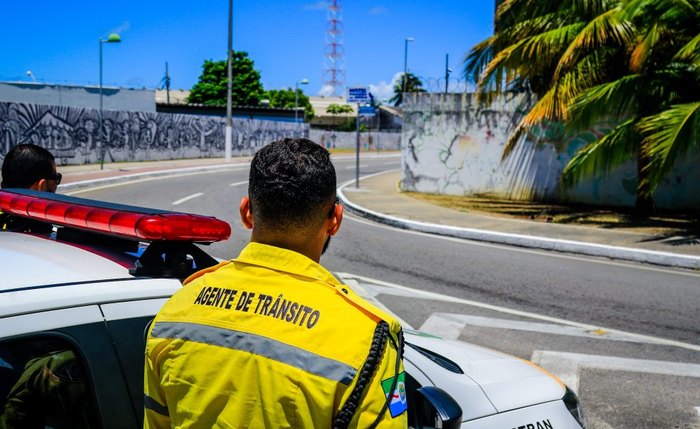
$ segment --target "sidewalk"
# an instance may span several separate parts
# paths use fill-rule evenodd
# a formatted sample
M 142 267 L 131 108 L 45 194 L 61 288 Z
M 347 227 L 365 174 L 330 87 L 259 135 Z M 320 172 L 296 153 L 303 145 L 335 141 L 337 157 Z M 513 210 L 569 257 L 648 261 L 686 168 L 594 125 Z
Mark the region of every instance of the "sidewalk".
M 394 171 L 361 178 L 359 190 L 355 188 L 354 182 L 339 186 L 338 195 L 347 209 L 363 217 L 400 228 L 486 242 L 596 256 L 668 266 L 700 269 L 700 244 L 679 244 L 683 237 L 661 240 L 657 237 L 628 231 L 546 223 L 486 216 L 452 210 L 414 199 L 399 192 L 397 186 L 401 172 Z M 243 157 L 226 162 L 222 158 L 105 164 L 101 171 L 99 164 L 58 167 L 64 178 L 58 192 L 65 192 L 87 186 L 101 185 L 144 178 L 192 172 L 241 167 L 249 163 L 251 157 Z
M 368 177 L 360 181 L 360 186 L 357 190 L 353 182 L 341 187 L 338 194 L 348 209 L 364 217 L 401 228 L 487 242 L 550 250 L 677 267 L 700 269 L 700 244 L 677 245 L 683 237 L 662 240 L 656 237 L 634 232 L 581 226 L 555 224 L 503 218 L 457 211 L 414 199 L 399 192 L 397 186 L 400 179 L 400 172 L 395 171 Z

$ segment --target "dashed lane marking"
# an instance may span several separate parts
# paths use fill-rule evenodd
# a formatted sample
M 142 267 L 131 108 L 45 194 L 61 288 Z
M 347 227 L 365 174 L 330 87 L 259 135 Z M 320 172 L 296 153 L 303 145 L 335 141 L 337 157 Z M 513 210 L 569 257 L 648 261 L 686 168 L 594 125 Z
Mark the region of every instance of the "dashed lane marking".
M 201 192 L 200 192 L 182 198 L 177 200 L 173 202 L 172 203 L 173 206 L 179 205 L 185 202 L 190 200 L 201 196 L 205 194 Z
M 233 187 L 246 184 L 248 183 L 248 180 L 244 180 L 246 181 L 243 181 L 232 183 L 229 185 Z

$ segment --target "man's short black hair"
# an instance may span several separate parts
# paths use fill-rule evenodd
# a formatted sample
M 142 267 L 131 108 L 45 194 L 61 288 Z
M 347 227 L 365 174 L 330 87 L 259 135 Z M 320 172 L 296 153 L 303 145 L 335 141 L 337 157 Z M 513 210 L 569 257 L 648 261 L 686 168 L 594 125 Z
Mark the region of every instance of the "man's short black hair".
M 255 155 L 251 163 L 249 182 L 249 194 L 252 214 L 256 227 L 281 229 L 285 230 L 321 225 L 335 200 L 336 190 L 336 173 L 327 150 L 313 141 L 302 138 L 286 138 L 271 143 L 259 150 Z
M 5 156 L 2 167 L 2 181 L 0 185 L 1 188 L 23 188 L 28 189 L 36 182 L 42 179 L 52 178 L 55 174 L 54 170 L 55 162 L 54 157 L 49 151 L 42 147 L 32 144 L 21 144 L 13 147 Z

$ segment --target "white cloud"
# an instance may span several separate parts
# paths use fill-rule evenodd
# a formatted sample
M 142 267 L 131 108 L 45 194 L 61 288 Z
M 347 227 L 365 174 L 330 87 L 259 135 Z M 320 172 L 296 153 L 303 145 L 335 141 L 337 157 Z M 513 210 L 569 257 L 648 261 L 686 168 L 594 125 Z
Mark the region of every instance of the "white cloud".
M 396 83 L 401 77 L 403 73 L 398 71 L 393 77 L 390 83 L 383 81 L 375 84 L 371 84 L 367 87 L 376 100 L 381 102 L 386 103 L 388 99 L 392 98 L 394 94 L 393 88 Z
M 319 2 L 305 4 L 303 7 L 304 10 L 324 10 L 328 7 L 328 3 L 325 1 L 317 1 Z
M 379 15 L 386 14 L 388 13 L 388 9 L 386 7 L 382 6 L 375 6 L 369 10 L 369 14 L 374 15 Z
M 115 33 L 120 35 L 125 32 L 130 28 L 130 24 L 129 21 L 125 21 L 117 27 L 110 31 L 109 33 Z
M 319 96 L 332 96 L 334 92 L 334 87 L 331 85 L 327 84 L 322 86 L 318 93 Z

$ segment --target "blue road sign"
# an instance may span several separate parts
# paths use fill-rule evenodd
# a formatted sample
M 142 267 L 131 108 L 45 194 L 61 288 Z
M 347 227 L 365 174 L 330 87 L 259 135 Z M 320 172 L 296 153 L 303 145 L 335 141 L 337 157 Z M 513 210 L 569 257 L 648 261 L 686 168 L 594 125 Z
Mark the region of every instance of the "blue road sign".
M 367 102 L 370 100 L 369 93 L 366 87 L 357 87 L 353 88 L 348 88 L 348 96 L 347 101 L 350 103 L 354 103 Z
M 365 116 L 371 116 L 375 115 L 375 108 L 372 106 L 360 106 L 359 109 L 359 114 Z

